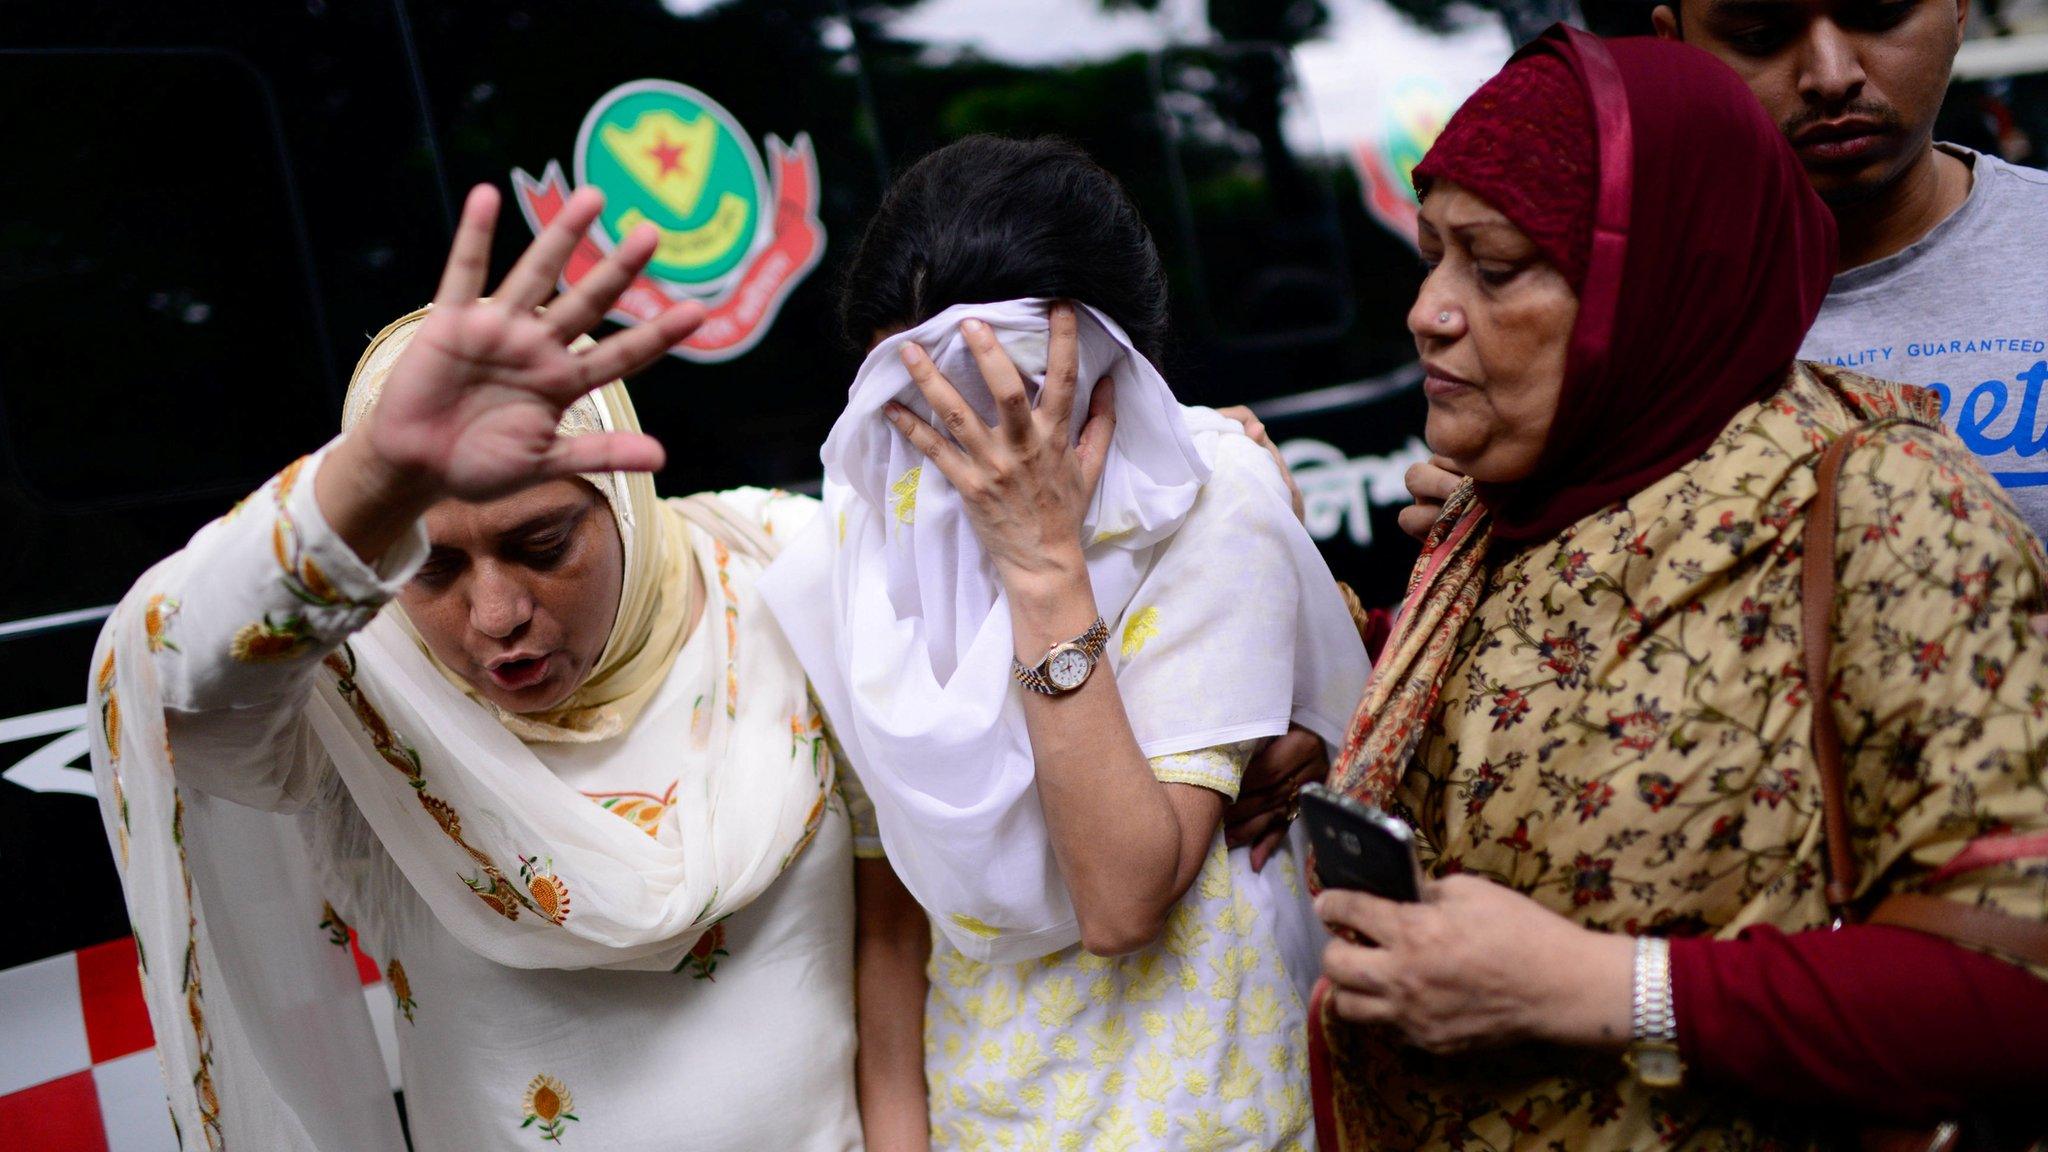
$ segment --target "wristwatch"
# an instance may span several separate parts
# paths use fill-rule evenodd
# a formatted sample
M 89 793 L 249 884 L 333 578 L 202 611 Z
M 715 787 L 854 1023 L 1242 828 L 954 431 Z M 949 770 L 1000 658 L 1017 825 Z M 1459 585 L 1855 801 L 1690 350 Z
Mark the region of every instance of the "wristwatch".
M 1632 1041 L 1623 1059 L 1639 1083 L 1654 1089 L 1670 1089 L 1680 1086 L 1685 1070 L 1677 1043 L 1677 1024 L 1672 993 L 1668 940 L 1644 936 L 1635 940 L 1632 1011 Z
M 1086 682 L 1106 646 L 1110 629 L 1099 615 L 1086 631 L 1074 639 L 1051 646 L 1043 660 L 1034 666 L 1027 666 L 1013 657 L 1013 677 L 1026 688 L 1044 695 L 1057 696 L 1072 692 Z

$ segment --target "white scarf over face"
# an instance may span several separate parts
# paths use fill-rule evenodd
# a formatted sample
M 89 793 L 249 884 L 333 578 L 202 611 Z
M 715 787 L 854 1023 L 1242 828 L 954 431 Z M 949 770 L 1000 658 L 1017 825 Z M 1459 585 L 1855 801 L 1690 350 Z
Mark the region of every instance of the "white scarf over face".
M 952 485 L 880 413 L 892 398 L 939 427 L 899 358 L 902 344 L 915 340 L 985 422 L 994 423 L 996 406 L 957 327 L 970 316 L 988 323 L 1037 398 L 1046 367 L 1050 300 L 956 306 L 872 349 L 855 379 L 848 404 L 823 448 L 825 510 L 760 582 L 872 800 L 890 863 L 953 944 L 971 958 L 1004 962 L 1046 955 L 1079 942 L 1078 925 L 1054 859 L 1035 789 L 1035 764 L 1011 664 L 1014 637 L 1004 591 Z M 1235 422 L 1207 409 L 1183 407 L 1114 320 L 1078 305 L 1079 377 L 1073 432 L 1077 437 L 1097 379 L 1115 380 L 1116 434 L 1081 532 L 1098 611 L 1116 630 L 1107 653 L 1140 749 L 1153 757 L 1281 734 L 1292 719 L 1335 744 L 1363 686 L 1365 657 L 1328 569 L 1292 513 L 1279 471 Z M 1208 513 L 1196 506 L 1225 462 L 1233 483 Z

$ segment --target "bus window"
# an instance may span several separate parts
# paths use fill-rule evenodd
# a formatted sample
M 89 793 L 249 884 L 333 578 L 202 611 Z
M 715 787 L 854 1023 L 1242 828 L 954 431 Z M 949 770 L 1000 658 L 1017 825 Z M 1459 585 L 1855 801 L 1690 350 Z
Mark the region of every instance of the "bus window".
M 285 159 L 285 143 L 266 82 L 246 61 L 226 51 L 37 52 L 12 55 L 0 83 L 11 160 L 0 175 L 0 303 L 14 335 L 0 344 L 0 417 L 11 476 L 31 502 L 70 512 L 205 493 L 237 494 L 276 468 L 279 443 L 319 443 L 339 401 L 315 312 L 312 264 Z M 96 402 L 81 402 L 82 387 L 119 382 Z M 108 451 L 110 421 L 130 430 Z
M 1283 122 L 1306 123 L 1287 51 L 1279 45 L 1246 43 L 1170 49 L 1156 56 L 1150 73 L 1167 142 L 1179 243 L 1193 274 L 1187 288 L 1206 330 L 1219 342 L 1265 345 L 1333 340 L 1346 333 L 1355 319 L 1344 248 L 1328 172 L 1319 147 L 1297 148 L 1283 133 Z

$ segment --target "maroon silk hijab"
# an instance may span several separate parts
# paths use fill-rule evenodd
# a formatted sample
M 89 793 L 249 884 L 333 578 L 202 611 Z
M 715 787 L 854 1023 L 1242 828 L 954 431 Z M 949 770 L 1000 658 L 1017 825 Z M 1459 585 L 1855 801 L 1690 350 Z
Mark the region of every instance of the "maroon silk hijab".
M 1573 251 L 1561 262 L 1578 287 L 1580 310 L 1572 333 L 1559 408 L 1535 474 L 1519 483 L 1481 488 L 1498 538 L 1516 542 L 1544 538 L 1610 504 L 1628 498 L 1698 456 L 1741 409 L 1779 387 L 1828 289 L 1835 257 L 1835 226 L 1792 151 L 1740 78 L 1708 53 L 1684 43 L 1646 38 L 1605 40 L 1559 25 L 1517 54 L 1501 77 L 1544 55 L 1567 65 L 1585 108 L 1547 110 L 1528 100 L 1468 101 L 1416 172 L 1464 184 L 1459 171 L 1471 171 L 1492 205 L 1520 225 L 1519 214 L 1536 223 L 1558 188 L 1593 187 L 1577 227 L 1544 229 L 1587 245 L 1580 273 Z M 1548 180 L 1529 165 L 1502 165 L 1473 142 L 1498 142 L 1502 132 L 1555 135 L 1558 111 L 1590 117 L 1597 159 L 1590 180 Z M 1501 121 L 1459 131 L 1466 109 Z

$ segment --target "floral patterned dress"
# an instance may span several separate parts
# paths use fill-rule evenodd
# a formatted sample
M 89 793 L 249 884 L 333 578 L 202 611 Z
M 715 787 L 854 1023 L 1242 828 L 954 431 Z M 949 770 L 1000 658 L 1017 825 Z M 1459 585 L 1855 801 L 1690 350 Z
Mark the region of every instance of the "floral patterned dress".
M 1500 882 L 1589 928 L 1616 933 L 1727 937 L 1758 923 L 1794 932 L 1828 924 L 1819 790 L 1808 737 L 1813 694 L 1803 675 L 1800 615 L 1801 536 L 1819 449 L 1907 393 L 1844 372 L 1803 364 L 1779 392 L 1742 413 L 1698 460 L 1636 495 L 1516 554 L 1490 554 L 1477 604 L 1461 629 L 1412 765 L 1388 798 L 1421 832 L 1431 873 L 1467 872 Z M 2044 606 L 2041 550 L 2002 492 L 1949 433 L 1912 422 L 1884 426 L 1850 455 L 1840 478 L 1832 703 L 1840 718 L 1862 898 L 1909 888 L 2031 919 L 2048 917 L 2048 864 L 2038 851 L 2000 860 L 1984 843 L 2039 843 L 2048 823 L 2048 648 L 2028 625 Z M 1659 1093 L 1637 1085 L 1614 1055 L 1527 1046 L 1436 1058 L 1378 1031 L 1331 1025 L 1337 1120 L 1345 1148 L 1799 1148 L 1827 1138 L 1812 1116 L 1778 1113 L 1699 1084 Z

